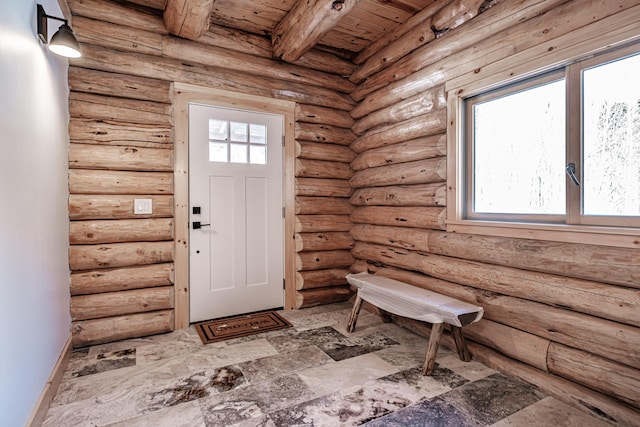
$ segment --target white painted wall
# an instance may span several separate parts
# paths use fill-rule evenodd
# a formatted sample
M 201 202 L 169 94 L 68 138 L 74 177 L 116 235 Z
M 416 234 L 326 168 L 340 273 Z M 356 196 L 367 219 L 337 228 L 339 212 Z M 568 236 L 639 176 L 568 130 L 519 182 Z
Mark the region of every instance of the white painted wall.
M 32 0 L 0 0 L 0 426 L 22 426 L 27 421 L 66 342 L 70 331 L 68 249 L 68 216 L 67 211 L 68 189 L 67 155 L 68 147 L 68 105 L 67 60 L 51 53 L 40 45 L 36 32 L 36 2 Z M 49 15 L 63 16 L 56 0 L 39 0 Z M 57 29 L 56 21 L 50 21 L 50 33 Z

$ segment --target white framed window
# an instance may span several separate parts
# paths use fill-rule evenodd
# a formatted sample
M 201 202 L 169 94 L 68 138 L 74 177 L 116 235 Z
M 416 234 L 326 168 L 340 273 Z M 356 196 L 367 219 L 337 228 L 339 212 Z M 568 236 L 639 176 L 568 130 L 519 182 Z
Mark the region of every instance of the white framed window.
M 558 237 L 557 232 L 582 232 L 600 234 L 640 235 L 640 78 L 640 45 L 636 44 L 581 60 L 522 80 L 502 85 L 495 81 L 489 89 L 471 88 L 449 90 L 450 128 L 449 143 L 449 180 L 448 231 L 477 232 L 483 227 L 520 228 L 522 237 L 544 238 L 546 230 L 557 235 L 549 240 L 567 240 Z M 505 235 L 493 229 L 480 234 Z
M 209 161 L 214 162 L 262 165 L 267 165 L 267 130 L 266 125 L 217 119 L 209 119 Z

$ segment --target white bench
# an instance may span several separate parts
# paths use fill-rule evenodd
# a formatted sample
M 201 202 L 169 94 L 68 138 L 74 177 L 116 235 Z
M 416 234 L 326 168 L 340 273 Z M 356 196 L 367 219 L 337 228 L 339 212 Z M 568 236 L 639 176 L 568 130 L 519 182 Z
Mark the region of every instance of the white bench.
M 390 321 L 389 313 L 426 322 L 433 324 L 429 340 L 424 364 L 422 370 L 422 375 L 432 375 L 440 339 L 444 329 L 444 323 L 450 324 L 457 351 L 461 360 L 466 361 L 472 360 L 465 343 L 461 328 L 482 318 L 483 308 L 459 300 L 388 278 L 364 273 L 346 275 L 350 284 L 358 288 L 357 294 L 353 309 L 349 319 L 347 328 L 348 332 L 353 332 L 355 328 L 357 319 L 363 300 L 368 302 L 379 308 L 385 322 Z

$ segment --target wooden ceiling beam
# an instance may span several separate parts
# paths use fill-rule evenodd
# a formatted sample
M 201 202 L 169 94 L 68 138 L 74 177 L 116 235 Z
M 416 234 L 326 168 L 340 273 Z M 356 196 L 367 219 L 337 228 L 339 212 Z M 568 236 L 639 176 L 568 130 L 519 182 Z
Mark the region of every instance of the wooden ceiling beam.
M 297 60 L 310 49 L 328 32 L 336 25 L 338 21 L 349 13 L 361 0 L 299 0 L 296 4 L 275 28 L 272 34 L 272 41 L 274 56 L 287 62 L 292 62 Z
M 186 39 L 195 40 L 199 38 L 209 27 L 210 18 L 215 0 L 167 0 L 166 7 L 164 11 L 163 18 L 166 29 L 172 34 Z

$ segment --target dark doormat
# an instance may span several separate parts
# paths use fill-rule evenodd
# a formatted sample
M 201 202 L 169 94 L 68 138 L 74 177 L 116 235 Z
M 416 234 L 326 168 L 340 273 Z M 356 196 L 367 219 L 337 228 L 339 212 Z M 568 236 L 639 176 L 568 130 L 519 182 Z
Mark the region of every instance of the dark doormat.
M 292 327 L 289 322 L 274 311 L 265 311 L 256 313 L 229 317 L 196 323 L 194 325 L 204 345 L 205 344 L 243 337 L 266 332 Z

